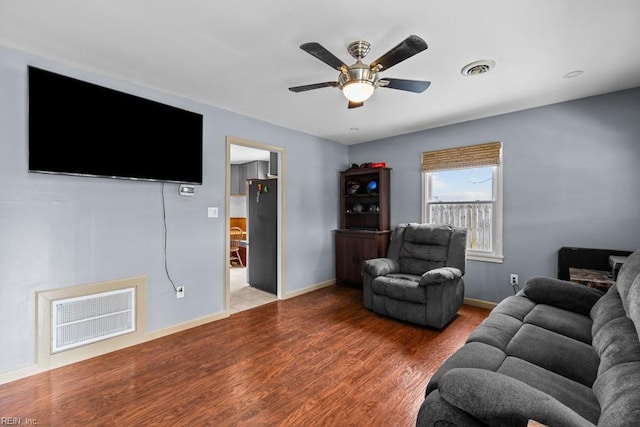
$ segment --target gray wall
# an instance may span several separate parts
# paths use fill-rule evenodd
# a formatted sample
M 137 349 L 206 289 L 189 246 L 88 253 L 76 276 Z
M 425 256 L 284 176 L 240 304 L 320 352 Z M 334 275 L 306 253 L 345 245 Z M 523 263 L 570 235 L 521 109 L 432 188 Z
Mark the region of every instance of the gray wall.
M 286 288 L 289 293 L 335 278 L 332 231 L 338 224 L 338 171 L 347 167 L 348 151 L 345 146 L 118 80 L 82 71 L 18 51 L 0 48 L 0 300 L 3 306 L 0 312 L 0 374 L 34 364 L 35 294 L 37 290 L 52 289 L 146 274 L 148 282 L 148 331 L 157 330 L 225 310 L 225 167 L 227 135 L 281 147 L 286 150 L 286 183 L 285 228 Z M 203 114 L 204 118 L 204 184 L 196 187 L 196 197 L 180 197 L 177 184 L 165 184 L 169 268 L 175 282 L 186 287 L 186 297 L 178 301 L 165 275 L 163 258 L 162 185 L 158 183 L 36 174 L 27 174 L 27 65 L 33 65 Z M 220 207 L 219 219 L 207 219 L 207 206 Z
M 349 147 L 350 163 L 385 161 L 393 169 L 391 177 L 391 224 L 421 221 L 421 187 L 420 154 L 424 151 L 496 141 L 503 141 L 504 173 L 504 264 L 469 261 L 466 277 L 466 297 L 497 302 L 510 295 L 509 273 L 519 273 L 521 283 L 535 275 L 556 275 L 557 251 L 561 246 L 568 246 L 634 250 L 640 247 L 640 88 L 522 111 L 367 143 Z

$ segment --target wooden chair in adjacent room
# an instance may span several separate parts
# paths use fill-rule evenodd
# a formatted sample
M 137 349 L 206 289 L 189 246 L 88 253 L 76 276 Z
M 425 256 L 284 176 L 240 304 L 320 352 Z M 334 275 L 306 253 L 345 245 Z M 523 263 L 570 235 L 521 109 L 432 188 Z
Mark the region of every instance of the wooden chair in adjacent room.
M 245 267 L 244 266 L 240 253 L 240 243 L 243 238 L 243 231 L 238 227 L 230 227 L 230 262 L 232 267 L 235 260 L 240 264 L 241 267 Z

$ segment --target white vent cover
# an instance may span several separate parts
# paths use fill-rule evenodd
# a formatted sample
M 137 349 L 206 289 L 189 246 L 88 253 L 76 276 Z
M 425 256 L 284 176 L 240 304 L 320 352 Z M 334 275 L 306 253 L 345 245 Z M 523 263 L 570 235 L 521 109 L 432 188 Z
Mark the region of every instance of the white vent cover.
M 52 331 L 51 350 L 52 354 L 98 341 L 125 334 L 136 330 L 135 311 L 135 287 L 65 299 L 52 300 Z
M 467 65 L 462 68 L 461 73 L 466 76 L 474 76 L 484 74 L 490 71 L 494 68 L 496 64 L 494 60 L 488 59 L 483 60 L 475 61 Z

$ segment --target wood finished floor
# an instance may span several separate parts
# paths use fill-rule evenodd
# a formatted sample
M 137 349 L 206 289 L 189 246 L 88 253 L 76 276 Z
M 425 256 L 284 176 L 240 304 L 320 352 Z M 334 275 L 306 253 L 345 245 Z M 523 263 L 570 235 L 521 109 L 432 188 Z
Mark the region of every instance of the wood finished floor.
M 464 343 L 469 334 L 488 314 L 488 310 L 465 305 L 451 324 L 441 332 L 404 323 L 376 315 L 362 307 L 362 290 L 332 286 L 288 300 L 276 302 L 235 314 L 231 317 L 146 343 L 0 386 L 0 417 L 21 417 L 22 423 L 33 420 L 40 426 L 136 426 L 141 425 L 170 426 L 413 426 L 427 383 L 439 364 Z

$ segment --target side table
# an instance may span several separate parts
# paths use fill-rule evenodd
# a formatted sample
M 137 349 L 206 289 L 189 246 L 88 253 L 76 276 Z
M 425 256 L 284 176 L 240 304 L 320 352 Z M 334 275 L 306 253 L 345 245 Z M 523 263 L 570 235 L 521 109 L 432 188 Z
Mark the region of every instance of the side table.
M 610 272 L 598 270 L 575 268 L 569 268 L 570 281 L 578 283 L 601 290 L 605 292 L 616 282 L 612 278 Z

